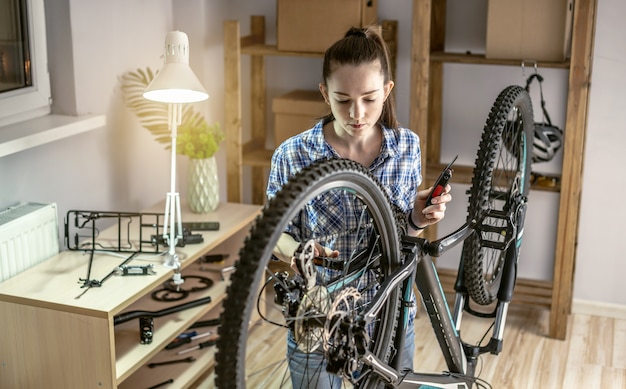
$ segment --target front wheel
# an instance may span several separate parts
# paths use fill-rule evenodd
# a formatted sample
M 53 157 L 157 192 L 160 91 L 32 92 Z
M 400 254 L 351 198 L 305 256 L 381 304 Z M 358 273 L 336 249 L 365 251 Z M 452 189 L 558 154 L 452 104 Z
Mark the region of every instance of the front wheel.
M 519 251 L 524 220 L 525 204 L 529 191 L 531 167 L 531 157 L 534 127 L 532 105 L 529 95 L 521 86 L 510 86 L 503 90 L 497 98 L 491 110 L 482 135 L 475 166 L 470 192 L 468 211 L 468 222 L 475 220 L 479 222 L 478 232 L 465 240 L 462 252 L 466 285 L 471 299 L 481 305 L 489 305 L 496 299 L 502 278 L 505 259 L 509 250 L 515 250 L 515 259 Z M 512 231 L 516 236 L 508 236 Z
M 380 285 L 400 263 L 400 247 L 396 217 L 383 190 L 366 168 L 350 160 L 328 160 L 311 164 L 293 177 L 270 201 L 252 228 L 239 254 L 223 306 L 216 358 L 216 385 L 221 388 L 239 388 L 328 387 L 331 380 L 333 387 L 377 387 L 380 381 L 355 358 L 355 340 L 359 342 L 386 363 L 394 357 L 393 345 L 401 299 L 400 290 L 393 290 L 376 320 L 357 336 L 345 336 L 334 325 L 339 319 L 343 323 L 354 323 Z M 340 262 L 326 263 L 318 257 L 315 264 L 315 286 L 307 285 L 307 277 L 294 277 L 289 267 L 276 260 L 284 231 L 289 231 L 300 242 L 314 240 L 331 249 L 340 242 L 354 249 L 340 254 Z M 324 213 L 312 205 L 319 201 L 333 205 Z M 327 373 L 328 365 L 335 374 Z M 325 236 L 324 231 L 332 232 L 331 236 Z M 294 253 L 283 253 L 290 257 Z

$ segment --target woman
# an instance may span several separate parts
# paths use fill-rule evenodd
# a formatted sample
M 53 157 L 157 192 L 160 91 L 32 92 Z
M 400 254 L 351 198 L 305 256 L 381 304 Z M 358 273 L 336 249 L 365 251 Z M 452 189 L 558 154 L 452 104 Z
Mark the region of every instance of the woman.
M 424 207 L 429 190 L 417 191 L 422 179 L 418 135 L 398 125 L 392 91 L 394 84 L 392 79 L 387 47 L 381 36 L 373 29 L 352 28 L 325 52 L 323 66 L 323 82 L 319 83 L 319 88 L 331 112 L 312 128 L 283 142 L 275 151 L 272 160 L 267 192 L 268 198 L 272 198 L 291 176 L 314 161 L 329 158 L 348 158 L 368 168 L 387 192 L 392 203 L 406 214 L 409 235 L 418 235 L 425 227 L 436 223 L 444 217 L 447 202 L 451 200 L 450 187 L 432 201 L 432 206 Z M 353 251 L 355 242 L 342 236 L 343 226 L 359 212 L 346 212 L 347 204 L 342 204 L 338 212 L 337 199 L 319 198 L 311 202 L 304 211 L 306 217 L 298 218 L 306 222 L 292 225 L 282 236 L 275 251 L 276 256 L 288 262 L 293 260 L 292 256 L 302 239 L 314 236 L 316 241 L 316 255 L 324 255 L 339 259 Z M 341 379 L 326 373 L 324 357 L 321 352 L 305 353 L 297 348 L 291 333 L 287 342 L 293 388 L 308 387 L 327 388 L 340 387 Z M 412 321 L 415 315 L 413 310 L 409 322 L 402 367 L 412 369 L 414 338 Z M 332 270 L 317 267 L 318 277 L 330 279 L 334 275 Z M 320 373 L 314 377 L 307 375 L 304 365 Z

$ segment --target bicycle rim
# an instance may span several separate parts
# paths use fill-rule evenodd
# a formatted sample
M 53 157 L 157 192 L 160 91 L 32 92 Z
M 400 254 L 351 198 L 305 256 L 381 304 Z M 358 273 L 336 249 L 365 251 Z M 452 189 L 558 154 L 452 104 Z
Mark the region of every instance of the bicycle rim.
M 481 305 L 489 305 L 496 299 L 502 276 L 502 272 L 507 250 L 519 250 L 521 235 L 515 238 L 515 242 L 504 249 L 497 246 L 510 238 L 502 233 L 511 221 L 521 223 L 516 227 L 521 232 L 523 219 L 516 216 L 520 199 L 526 197 L 529 192 L 532 137 L 534 128 L 532 104 L 527 92 L 519 86 L 511 86 L 504 89 L 497 98 L 491 110 L 483 132 L 477 156 L 470 192 L 468 211 L 468 221 L 472 220 L 483 221 L 480 232 L 471 236 L 463 243 L 463 255 L 465 278 L 469 294 L 472 300 Z M 495 218 L 489 215 L 500 215 Z
M 312 164 L 293 177 L 267 205 L 253 226 L 240 252 L 224 303 L 216 355 L 216 385 L 221 388 L 292 388 L 288 360 L 294 356 L 287 353 L 287 338 L 289 323 L 295 323 L 296 332 L 302 335 L 298 341 L 305 348 L 317 342 L 318 347 L 313 354 L 326 358 L 319 328 L 305 331 L 307 324 L 328 312 L 330 306 L 326 296 L 333 298 L 348 286 L 341 283 L 334 289 L 319 280 L 316 288 L 326 288 L 328 293 L 308 292 L 297 309 L 285 309 L 285 305 L 274 302 L 276 292 L 272 286 L 275 282 L 282 287 L 285 283 L 274 276 L 275 259 L 270 258 L 281 234 L 289 224 L 304 216 L 303 208 L 317 196 L 338 195 L 342 202 L 350 202 L 349 210 L 358 209 L 362 215 L 359 219 L 364 225 L 351 226 L 341 229 L 356 235 L 356 240 L 367 244 L 361 252 L 380 253 L 365 261 L 364 270 L 377 274 L 380 282 L 400 263 L 400 251 L 396 217 L 382 188 L 360 164 L 347 160 L 327 160 Z M 394 290 L 373 326 L 367 348 L 382 360 L 388 362 L 394 355 L 393 344 L 401 296 L 399 290 Z M 306 387 L 316 387 L 322 369 L 318 366 L 299 364 L 298 371 L 308 374 Z M 363 274 L 349 283 L 365 292 L 373 290 L 371 285 L 363 285 Z M 358 383 L 357 387 L 375 387 L 377 380 L 369 378 Z M 362 370 L 352 376 L 373 377 Z M 344 378 L 341 387 L 353 387 Z M 344 314 L 356 315 L 355 310 Z

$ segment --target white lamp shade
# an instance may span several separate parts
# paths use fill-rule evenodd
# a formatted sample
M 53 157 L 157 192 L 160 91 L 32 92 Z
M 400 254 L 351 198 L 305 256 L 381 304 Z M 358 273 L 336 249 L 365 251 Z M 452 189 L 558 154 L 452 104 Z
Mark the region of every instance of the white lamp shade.
M 189 45 L 187 35 L 179 31 L 168 32 L 166 37 L 165 48 L 165 62 L 163 67 L 148 86 L 143 95 L 145 99 L 167 103 L 191 103 L 205 100 L 209 97 L 207 93 L 189 65 Z

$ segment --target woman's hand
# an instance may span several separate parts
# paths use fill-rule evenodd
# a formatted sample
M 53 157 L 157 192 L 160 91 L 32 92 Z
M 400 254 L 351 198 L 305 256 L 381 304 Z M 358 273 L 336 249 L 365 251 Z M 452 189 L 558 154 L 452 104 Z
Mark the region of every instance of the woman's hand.
M 314 251 L 314 257 L 319 257 L 336 258 L 340 255 L 338 250 L 333 250 L 327 247 L 322 246 L 317 242 L 315 242 Z M 292 255 L 290 264 L 291 268 L 297 273 L 299 272 L 296 262 L 296 257 Z
M 429 194 L 432 190 L 432 187 L 418 192 L 414 204 L 413 210 L 407 217 L 411 217 L 414 224 L 421 228 L 425 228 L 429 225 L 435 224 L 444 218 L 446 209 L 446 204 L 452 200 L 451 192 L 451 185 L 447 185 L 440 196 L 434 197 L 432 198 L 430 206 L 425 207 L 425 203 Z

